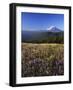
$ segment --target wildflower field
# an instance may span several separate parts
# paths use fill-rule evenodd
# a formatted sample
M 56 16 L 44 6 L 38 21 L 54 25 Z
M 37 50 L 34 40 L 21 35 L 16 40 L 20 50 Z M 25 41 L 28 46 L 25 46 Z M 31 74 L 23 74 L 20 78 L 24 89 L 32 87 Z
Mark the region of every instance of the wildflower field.
M 64 44 L 59 44 L 51 43 L 53 44 L 49 43 L 51 44 L 47 43 L 39 43 L 41 44 L 35 43 L 24 43 L 24 41 L 21 45 L 21 56 L 22 60 L 21 62 L 22 66 L 21 64 L 22 68 L 22 77 L 26 77 L 41 76 L 53 76 L 60 75 L 64 75 Z

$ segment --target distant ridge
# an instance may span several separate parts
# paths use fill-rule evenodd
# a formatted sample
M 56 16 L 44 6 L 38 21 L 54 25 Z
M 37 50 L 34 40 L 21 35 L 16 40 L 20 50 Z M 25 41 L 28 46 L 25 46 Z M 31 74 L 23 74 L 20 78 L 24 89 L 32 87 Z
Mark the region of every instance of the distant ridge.
M 52 33 L 57 32 L 64 32 L 64 31 L 60 29 L 55 26 L 52 26 L 46 29 L 40 30 L 33 30 L 35 29 L 29 30 L 23 30 L 21 31 L 33 32 L 54 32 Z

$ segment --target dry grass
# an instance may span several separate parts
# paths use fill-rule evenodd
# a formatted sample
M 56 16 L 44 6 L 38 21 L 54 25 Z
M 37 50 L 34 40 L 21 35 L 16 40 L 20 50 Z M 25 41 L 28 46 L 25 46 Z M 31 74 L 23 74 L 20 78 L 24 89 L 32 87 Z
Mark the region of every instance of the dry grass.
M 42 44 L 38 44 L 26 43 L 22 43 L 22 77 L 38 76 L 45 76 L 49 75 L 47 76 L 59 75 L 63 75 L 64 73 L 64 45 L 62 44 L 47 44 L 49 43 Z

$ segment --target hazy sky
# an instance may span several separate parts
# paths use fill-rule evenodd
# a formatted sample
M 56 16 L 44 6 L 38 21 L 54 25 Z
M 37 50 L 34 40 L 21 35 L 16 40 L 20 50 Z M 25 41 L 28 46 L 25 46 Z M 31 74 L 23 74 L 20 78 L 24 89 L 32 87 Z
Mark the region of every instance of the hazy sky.
M 30 13 L 22 12 L 21 15 L 21 21 L 22 27 L 21 25 L 22 30 L 45 30 L 50 27 L 53 26 L 55 26 L 62 30 L 64 30 L 64 15 L 62 14 L 51 14 L 37 13 Z

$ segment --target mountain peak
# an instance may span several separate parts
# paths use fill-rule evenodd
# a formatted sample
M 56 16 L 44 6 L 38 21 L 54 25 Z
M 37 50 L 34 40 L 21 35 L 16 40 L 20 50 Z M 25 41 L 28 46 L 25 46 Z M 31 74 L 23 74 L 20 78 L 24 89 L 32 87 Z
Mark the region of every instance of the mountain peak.
M 61 32 L 63 30 L 61 30 L 55 26 L 52 26 L 46 29 L 49 31 L 52 32 Z
M 47 30 L 50 30 L 57 27 L 55 26 L 49 26 L 51 27 L 47 28 Z

